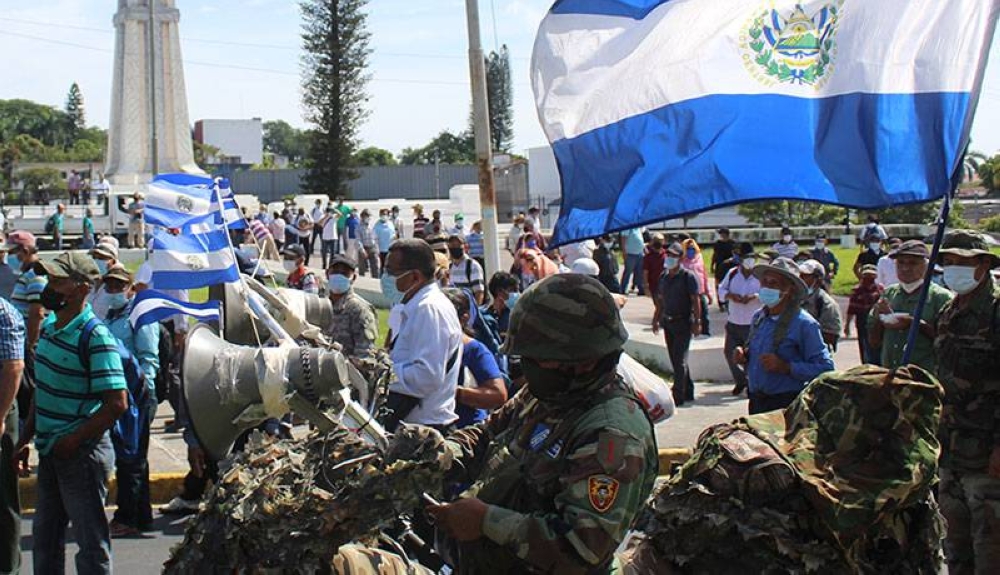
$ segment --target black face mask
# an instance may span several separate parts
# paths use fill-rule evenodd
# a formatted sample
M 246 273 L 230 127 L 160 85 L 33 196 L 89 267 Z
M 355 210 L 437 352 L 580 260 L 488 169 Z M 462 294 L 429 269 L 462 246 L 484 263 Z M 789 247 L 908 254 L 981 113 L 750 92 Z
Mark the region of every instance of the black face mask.
M 464 254 L 464 248 L 450 248 L 448 249 L 451 259 L 456 260 L 461 259 Z
M 565 393 L 584 390 L 617 366 L 620 353 L 614 353 L 603 358 L 592 371 L 578 375 L 571 370 L 564 370 L 560 368 L 543 368 L 534 359 L 522 358 L 522 368 L 530 392 L 541 401 L 551 401 L 557 399 Z
M 50 286 L 46 286 L 41 294 L 39 300 L 42 306 L 51 311 L 57 312 L 66 307 L 67 303 L 65 296 L 55 290 Z

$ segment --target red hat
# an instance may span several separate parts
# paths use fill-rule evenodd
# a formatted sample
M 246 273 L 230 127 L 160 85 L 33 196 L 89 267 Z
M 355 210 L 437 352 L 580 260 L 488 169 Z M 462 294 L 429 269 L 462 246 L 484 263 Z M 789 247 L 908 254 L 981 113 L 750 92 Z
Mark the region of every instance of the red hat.
M 23 230 L 17 230 L 7 235 L 7 246 L 10 248 L 16 247 L 21 248 L 32 248 L 37 245 L 35 236 L 30 232 Z

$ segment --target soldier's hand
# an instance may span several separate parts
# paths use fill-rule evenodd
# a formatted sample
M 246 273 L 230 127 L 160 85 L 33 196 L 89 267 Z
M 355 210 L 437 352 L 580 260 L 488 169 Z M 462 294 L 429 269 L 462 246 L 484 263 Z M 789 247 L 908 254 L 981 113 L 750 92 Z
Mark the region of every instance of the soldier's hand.
M 761 363 L 765 370 L 772 373 L 788 374 L 790 372 L 790 368 L 789 364 L 773 353 L 761 355 Z
M 450 537 L 461 542 L 475 541 L 483 536 L 482 527 L 488 507 L 485 503 L 476 498 L 458 499 L 453 503 L 435 506 L 428 506 L 424 509 L 433 519 L 436 526 L 443 530 Z
M 992 478 L 1000 479 L 1000 446 L 994 447 L 989 460 L 988 469 L 988 473 Z

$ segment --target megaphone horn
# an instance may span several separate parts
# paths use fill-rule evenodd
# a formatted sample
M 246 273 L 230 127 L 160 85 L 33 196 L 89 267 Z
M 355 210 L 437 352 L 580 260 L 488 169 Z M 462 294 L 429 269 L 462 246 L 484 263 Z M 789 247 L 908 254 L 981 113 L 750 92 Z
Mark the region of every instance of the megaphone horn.
M 318 348 L 297 347 L 257 348 L 235 345 L 221 339 L 208 325 L 197 325 L 189 332 L 182 364 L 182 391 L 191 426 L 202 448 L 216 460 L 226 456 L 238 436 L 268 417 L 280 417 L 279 409 L 288 407 L 281 402 L 291 391 L 296 391 L 313 404 L 322 399 L 334 399 L 334 395 L 350 384 L 350 372 L 353 368 L 340 352 Z M 256 413 L 257 417 L 247 416 L 248 412 Z
M 265 324 L 254 318 L 247 310 L 244 304 L 245 297 L 237 283 L 212 285 L 209 289 L 209 299 L 221 301 L 222 316 L 221 321 L 223 338 L 228 342 L 244 345 L 255 345 L 257 341 L 255 333 L 260 336 L 260 341 L 267 341 L 270 337 L 270 333 Z M 332 304 L 328 298 L 288 288 L 277 288 L 269 297 L 279 296 L 286 304 L 290 310 L 300 318 L 320 328 L 328 326 L 332 320 L 333 315 Z M 275 317 L 280 322 L 284 314 L 278 312 Z M 269 310 L 274 313 L 274 306 L 268 305 Z

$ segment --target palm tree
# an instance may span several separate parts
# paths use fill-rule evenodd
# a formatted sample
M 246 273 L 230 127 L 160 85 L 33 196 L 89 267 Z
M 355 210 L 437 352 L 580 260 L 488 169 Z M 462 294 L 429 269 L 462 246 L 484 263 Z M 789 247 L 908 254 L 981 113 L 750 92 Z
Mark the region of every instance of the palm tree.
M 977 151 L 968 151 L 963 158 L 963 164 L 962 168 L 964 172 L 966 181 L 972 181 L 979 173 L 980 167 L 990 159 L 984 153 Z

